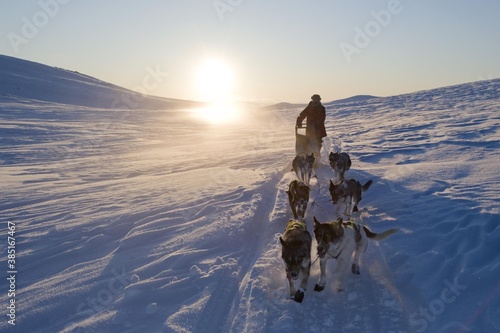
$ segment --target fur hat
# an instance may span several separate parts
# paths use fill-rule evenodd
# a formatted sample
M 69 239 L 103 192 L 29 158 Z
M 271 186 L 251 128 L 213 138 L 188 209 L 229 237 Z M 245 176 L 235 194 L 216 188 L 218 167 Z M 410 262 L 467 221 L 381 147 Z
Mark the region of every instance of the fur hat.
M 321 100 L 321 99 L 320 95 L 316 94 L 315 94 L 311 96 L 311 99 L 314 100 L 316 98 L 320 100 Z

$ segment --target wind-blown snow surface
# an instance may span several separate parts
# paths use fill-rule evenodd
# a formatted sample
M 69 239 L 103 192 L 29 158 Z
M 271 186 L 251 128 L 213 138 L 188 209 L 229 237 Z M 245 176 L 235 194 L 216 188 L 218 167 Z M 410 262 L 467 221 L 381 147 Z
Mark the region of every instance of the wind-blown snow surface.
M 195 121 L 191 111 L 147 111 L 96 109 L 7 97 L 0 100 L 0 158 L 2 235 L 1 262 L 6 263 L 7 220 L 15 224 L 17 245 L 16 326 L 8 325 L 5 314 L 0 322 L 0 331 L 37 332 L 421 332 L 491 332 L 500 331 L 500 195 L 499 190 L 500 80 L 491 80 L 392 97 L 343 103 L 327 106 L 327 137 L 321 165 L 312 184 L 311 199 L 305 221 L 312 232 L 312 216 L 324 221 L 333 217 L 333 205 L 329 202 L 328 183 L 331 172 L 327 163 L 328 150 L 339 149 L 350 154 L 353 164 L 348 176 L 362 181 L 375 180 L 360 204 L 360 220 L 376 232 L 396 226 L 401 231 L 379 244 L 371 241 L 363 258 L 359 277 L 349 274 L 344 293 L 335 293 L 329 284 L 321 294 L 312 290 L 319 276 L 319 263 L 313 264 L 308 289 L 302 304 L 288 300 L 288 290 L 278 239 L 291 215 L 285 192 L 294 175 L 290 170 L 294 144 L 293 124 L 300 109 L 247 110 L 244 121 L 230 126 L 210 125 Z M 4 312 L 9 298 L 4 286 L 0 298 Z M 333 260 L 328 266 L 329 280 L 335 264 Z

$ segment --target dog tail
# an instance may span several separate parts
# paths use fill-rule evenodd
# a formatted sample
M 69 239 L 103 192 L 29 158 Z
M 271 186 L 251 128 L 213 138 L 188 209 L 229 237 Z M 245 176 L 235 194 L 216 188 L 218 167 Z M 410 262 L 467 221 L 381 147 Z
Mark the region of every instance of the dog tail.
M 374 181 L 370 180 L 362 186 L 362 191 L 364 192 L 368 190 L 372 184 L 373 182 Z
M 365 226 L 363 226 L 363 228 L 368 238 L 376 241 L 380 241 L 384 240 L 390 236 L 398 231 L 400 229 L 394 229 L 396 228 L 389 229 L 381 233 L 375 233 L 373 232 Z

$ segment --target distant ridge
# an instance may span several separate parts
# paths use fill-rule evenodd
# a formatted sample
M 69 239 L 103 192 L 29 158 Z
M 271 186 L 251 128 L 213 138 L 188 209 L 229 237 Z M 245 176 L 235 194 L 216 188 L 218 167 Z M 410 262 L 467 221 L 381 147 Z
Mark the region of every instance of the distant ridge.
M 284 109 L 301 108 L 305 108 L 307 105 L 307 103 L 299 104 L 290 103 L 286 102 L 282 102 L 275 104 L 264 107 L 264 109 Z
M 0 97 L 12 97 L 37 100 L 48 102 L 97 108 L 126 109 L 158 109 L 191 107 L 201 104 L 197 102 L 174 99 L 170 99 L 145 95 L 108 83 L 84 74 L 17 58 L 0 55 Z
M 384 104 L 387 103 L 395 103 L 406 107 L 410 107 L 419 103 L 435 99 L 444 98 L 441 96 L 447 96 L 466 95 L 472 100 L 480 100 L 497 99 L 500 94 L 499 84 L 500 79 L 488 79 L 435 88 L 422 90 L 418 91 L 391 96 L 384 97 L 368 95 L 357 95 L 346 98 L 323 103 L 324 106 L 333 106 L 343 104 L 355 104 L 364 105 L 367 100 L 377 99 L 371 102 Z M 287 109 L 304 107 L 308 104 L 297 104 L 283 102 L 266 107 L 269 109 Z M 450 100 L 450 105 L 454 102 Z
M 369 95 L 356 95 L 351 97 L 350 97 L 325 103 L 323 104 L 328 105 L 341 104 L 355 102 L 363 102 L 367 100 L 375 98 L 379 98 L 380 97 Z
M 351 97 L 343 99 L 328 102 L 322 104 L 326 106 L 332 105 L 356 102 L 363 102 L 370 99 L 374 98 L 378 98 L 379 97 L 368 95 L 356 95 Z M 266 108 L 271 109 L 283 109 L 300 108 L 304 108 L 308 105 L 308 101 L 307 103 L 297 103 L 279 102 L 281 103 L 274 104 L 266 107 Z

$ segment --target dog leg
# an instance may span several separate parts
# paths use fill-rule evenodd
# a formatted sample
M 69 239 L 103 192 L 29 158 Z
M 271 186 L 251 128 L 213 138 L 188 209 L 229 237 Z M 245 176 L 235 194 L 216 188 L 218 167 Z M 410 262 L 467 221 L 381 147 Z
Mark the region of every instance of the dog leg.
M 339 169 L 338 176 L 338 181 L 342 181 L 346 178 L 344 177 L 345 171 L 341 169 L 340 171 Z
M 355 252 L 353 261 L 352 265 L 351 270 L 353 274 L 358 275 L 360 274 L 359 262 L 360 258 L 361 252 L 358 247 Z
M 348 218 L 350 218 L 351 214 L 351 197 L 349 196 L 347 197 L 346 198 L 344 202 L 345 206 L 345 208 L 343 214 Z
M 355 274 L 359 275 L 360 273 L 360 267 L 359 269 L 361 255 L 366 251 L 368 244 L 368 243 L 365 230 L 363 229 L 362 225 L 359 225 L 360 229 L 361 239 L 357 242 L 352 267 L 351 269 L 353 274 Z
M 298 218 L 295 208 L 294 204 L 293 203 L 293 199 L 292 195 L 290 191 L 286 191 L 287 194 L 289 199 L 289 203 L 294 217 L 296 219 Z
M 315 284 L 314 291 L 320 292 L 323 291 L 326 283 L 326 266 L 327 258 L 320 258 L 320 279 L 316 285 Z
M 336 205 L 336 215 L 337 215 L 336 217 L 337 219 L 341 217 L 342 217 L 343 214 L 341 212 L 342 207 L 345 207 L 345 201 L 343 204 L 340 199 L 339 200 Z
M 290 299 L 295 299 L 295 295 L 297 291 L 296 292 L 295 285 L 295 281 L 290 277 L 288 278 L 290 294 Z
M 303 170 L 303 175 L 304 179 L 303 182 L 307 185 L 309 185 L 311 176 L 311 171 L 310 169 L 307 169 Z
M 309 260 L 309 264 L 305 266 L 307 267 L 302 266 L 301 269 L 302 277 L 302 281 L 300 287 L 296 292 L 294 296 L 294 301 L 301 303 L 304 297 L 304 294 L 306 290 L 307 286 L 310 269 L 311 264 Z
M 361 244 L 358 243 L 355 251 L 352 265 L 351 270 L 353 274 L 358 275 L 360 274 L 360 270 L 359 265 L 361 253 L 362 253 L 361 248 Z
M 357 212 L 359 211 L 358 206 L 360 199 L 358 197 L 354 196 L 352 197 L 352 201 L 354 204 L 352 211 L 353 212 Z

